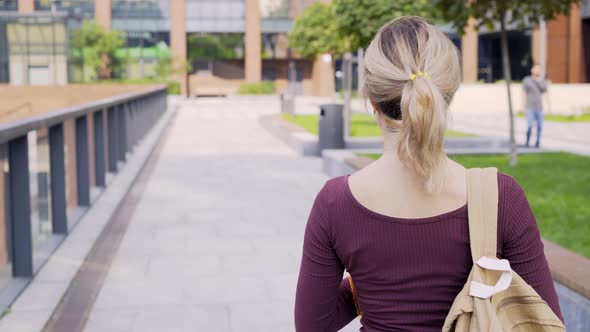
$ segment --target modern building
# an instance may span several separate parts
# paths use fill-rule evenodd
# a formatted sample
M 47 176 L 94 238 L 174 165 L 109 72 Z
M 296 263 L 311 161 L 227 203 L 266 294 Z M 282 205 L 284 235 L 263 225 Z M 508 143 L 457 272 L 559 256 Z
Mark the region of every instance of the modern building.
M 579 5 L 573 5 L 569 16 L 562 15 L 553 20 L 546 23 L 546 28 L 544 34 L 541 28 L 531 26 L 525 29 L 514 29 L 509 32 L 509 47 L 511 51 L 511 68 L 514 80 L 520 80 L 529 73 L 532 64 L 545 64 L 547 76 L 553 83 L 584 83 L 590 81 L 590 51 L 585 51 L 590 49 L 590 0 L 582 0 Z M 464 82 L 471 83 L 480 81 L 487 82 L 492 82 L 503 79 L 500 43 L 500 37 L 498 32 L 489 32 L 484 28 L 477 32 L 472 25 L 467 27 L 461 42 L 463 74 Z
M 333 72 L 330 61 L 309 61 L 293 56 L 287 45 L 287 34 L 293 23 L 293 18 L 313 1 L 305 0 L 99 0 L 0 0 L 0 82 L 15 84 L 62 84 L 80 81 L 84 78 L 84 69 L 78 54 L 67 47 L 72 31 L 78 28 L 84 20 L 93 20 L 104 28 L 118 30 L 123 33 L 127 45 L 121 53 L 126 53 L 132 60 L 127 69 L 126 78 L 144 78 L 154 75 L 154 68 L 161 57 L 170 56 L 175 63 L 174 70 L 184 92 L 188 91 L 190 82 L 192 92 L 215 92 L 216 87 L 235 89 L 242 82 L 275 81 L 280 91 L 286 89 L 289 73 L 293 76 L 294 88 L 301 93 L 308 94 L 329 95 L 333 89 Z M 193 65 L 190 78 L 180 73 L 187 63 Z M 289 62 L 294 64 L 294 70 L 289 71 Z
M 304 60 L 294 55 L 288 47 L 287 34 L 298 14 L 316 0 L 0 0 L 0 83 L 21 84 L 62 84 L 82 81 L 87 77 L 81 53 L 68 46 L 74 30 L 80 27 L 84 20 L 93 20 L 104 28 L 122 31 L 126 45 L 118 54 L 130 60 L 122 77 L 130 79 L 143 79 L 155 76 L 159 61 L 173 59 L 175 79 L 181 82 L 183 92 L 195 94 L 220 94 L 235 91 L 242 82 L 274 81 L 281 92 L 289 87 L 300 94 L 330 96 L 334 90 L 334 72 L 330 57 L 321 56 L 315 61 Z M 583 0 L 580 6 L 573 6 L 571 15 L 547 23 L 546 34 L 538 28 L 515 29 L 509 33 L 513 78 L 518 81 L 527 74 L 532 64 L 545 62 L 549 79 L 559 83 L 585 83 L 590 77 L 590 52 L 583 51 L 590 48 L 590 0 Z M 455 34 L 454 39 L 462 51 L 464 82 L 493 82 L 502 78 L 499 36 L 497 32 L 476 31 L 471 25 L 461 39 Z M 189 63 L 192 67 L 188 75 L 184 74 Z

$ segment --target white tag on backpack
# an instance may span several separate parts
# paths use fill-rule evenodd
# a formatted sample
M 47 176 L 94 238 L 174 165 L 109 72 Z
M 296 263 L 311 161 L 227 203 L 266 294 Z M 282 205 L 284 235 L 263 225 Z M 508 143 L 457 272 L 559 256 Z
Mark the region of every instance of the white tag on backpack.
M 476 263 L 480 267 L 487 270 L 500 271 L 502 272 L 501 276 L 496 284 L 492 286 L 471 280 L 470 290 L 469 295 L 476 297 L 486 299 L 507 289 L 510 285 L 512 281 L 512 270 L 509 263 L 505 258 L 501 260 L 496 258 L 493 259 L 485 257 L 481 257 Z

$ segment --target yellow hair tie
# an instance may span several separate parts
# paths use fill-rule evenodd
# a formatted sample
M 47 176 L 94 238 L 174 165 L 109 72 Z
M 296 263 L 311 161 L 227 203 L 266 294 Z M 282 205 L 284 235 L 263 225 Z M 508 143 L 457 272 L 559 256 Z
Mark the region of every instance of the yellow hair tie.
M 418 74 L 411 74 L 410 79 L 412 81 L 416 81 L 414 80 L 418 77 L 423 77 L 429 80 L 431 79 L 429 75 L 427 73 L 420 71 L 419 70 Z

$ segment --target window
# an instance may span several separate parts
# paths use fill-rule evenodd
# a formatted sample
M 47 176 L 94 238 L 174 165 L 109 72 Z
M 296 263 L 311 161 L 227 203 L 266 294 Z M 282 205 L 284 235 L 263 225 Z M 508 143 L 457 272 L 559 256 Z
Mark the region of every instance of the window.
M 48 11 L 52 9 L 52 4 L 54 4 L 56 10 L 63 11 L 68 11 L 76 16 L 93 17 L 94 15 L 94 0 L 35 0 L 35 10 L 42 11 Z
M 0 10 L 9 11 L 15 11 L 18 9 L 17 2 L 19 0 L 0 0 Z

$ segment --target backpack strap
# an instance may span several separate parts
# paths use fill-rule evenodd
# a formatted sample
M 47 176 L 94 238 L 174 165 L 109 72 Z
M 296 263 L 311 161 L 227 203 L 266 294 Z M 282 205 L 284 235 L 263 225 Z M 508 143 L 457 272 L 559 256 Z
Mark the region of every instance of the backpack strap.
M 467 170 L 468 213 L 470 243 L 472 258 L 474 263 L 484 256 L 495 259 L 497 250 L 497 226 L 498 204 L 498 193 L 497 172 L 496 168 L 476 168 Z
M 507 289 L 512 281 L 512 272 L 510 264 L 506 259 L 496 259 L 497 245 L 498 188 L 496 168 L 486 168 L 484 169 L 469 169 L 467 181 L 468 185 L 468 211 L 470 242 L 473 263 L 478 266 L 470 285 L 469 294 L 480 299 L 487 299 Z M 485 271 L 493 271 L 500 272 L 501 276 L 494 285 L 490 285 L 493 279 L 491 274 Z

